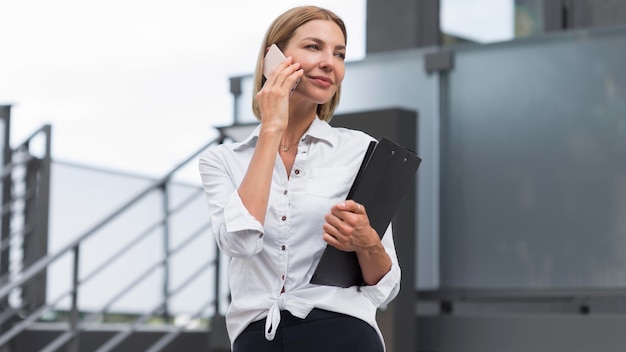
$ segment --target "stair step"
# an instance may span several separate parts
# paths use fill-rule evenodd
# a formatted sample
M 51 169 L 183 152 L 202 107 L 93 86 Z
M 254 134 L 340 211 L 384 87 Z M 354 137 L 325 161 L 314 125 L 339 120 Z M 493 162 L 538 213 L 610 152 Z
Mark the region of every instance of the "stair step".
M 13 350 L 26 352 L 33 351 L 38 351 L 60 335 L 68 330 L 68 323 L 35 323 L 16 337 L 12 343 Z M 175 326 L 142 326 L 116 347 L 112 352 L 133 352 L 146 350 L 160 338 L 171 331 L 176 330 Z M 95 324 L 80 332 L 79 337 L 79 351 L 94 351 L 118 333 L 127 329 L 129 325 L 121 324 Z M 194 330 L 185 330 L 162 350 L 166 352 L 185 351 L 207 351 L 209 343 L 209 332 L 205 329 L 198 329 Z

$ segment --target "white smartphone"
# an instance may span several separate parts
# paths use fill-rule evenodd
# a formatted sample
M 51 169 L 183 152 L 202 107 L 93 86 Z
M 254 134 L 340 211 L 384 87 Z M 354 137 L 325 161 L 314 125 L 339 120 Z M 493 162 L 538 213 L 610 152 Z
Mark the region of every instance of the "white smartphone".
M 287 58 L 285 56 L 280 49 L 276 44 L 272 44 L 268 50 L 265 56 L 263 64 L 263 76 L 267 79 L 271 70 L 278 65 Z M 292 94 L 295 89 L 298 83 L 299 83 L 299 79 L 294 85 L 291 91 Z
M 285 56 L 276 44 L 272 44 L 266 54 L 264 59 L 263 68 L 263 74 L 265 77 L 267 79 L 271 70 L 278 65 L 287 58 Z

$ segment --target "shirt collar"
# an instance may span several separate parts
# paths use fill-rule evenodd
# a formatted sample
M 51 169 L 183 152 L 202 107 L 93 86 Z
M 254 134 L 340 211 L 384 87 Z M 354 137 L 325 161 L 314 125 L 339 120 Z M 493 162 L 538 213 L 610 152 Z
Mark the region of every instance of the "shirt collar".
M 336 131 L 326 122 L 316 117 L 305 133 L 303 137 L 310 137 L 319 140 L 325 141 L 331 145 L 335 145 L 337 141 Z M 261 125 L 259 124 L 248 137 L 241 142 L 239 144 L 234 150 L 239 150 L 243 148 L 250 147 L 254 147 L 259 136 Z
M 307 131 L 304 135 L 306 137 L 310 137 L 319 140 L 325 141 L 331 145 L 331 146 L 336 144 L 337 140 L 336 132 L 327 122 L 320 119 L 317 116 Z

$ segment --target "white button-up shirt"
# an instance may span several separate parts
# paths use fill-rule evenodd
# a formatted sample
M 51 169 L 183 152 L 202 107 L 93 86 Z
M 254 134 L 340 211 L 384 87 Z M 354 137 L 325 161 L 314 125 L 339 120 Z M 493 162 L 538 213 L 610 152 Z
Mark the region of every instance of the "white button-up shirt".
M 400 273 L 390 225 L 381 241 L 392 261 L 392 268 L 376 285 L 344 288 L 311 284 L 309 282 L 326 245 L 322 238 L 324 218 L 333 205 L 345 200 L 372 137 L 360 131 L 334 127 L 316 118 L 298 144 L 297 154 L 289 178 L 278 152 L 275 160 L 268 206 L 264 226 L 247 211 L 238 195 L 237 189 L 242 181 L 254 152 L 260 127 L 241 143 L 224 144 L 207 149 L 199 158 L 199 169 L 206 195 L 212 227 L 219 249 L 231 257 L 229 278 L 232 301 L 225 316 L 231 344 L 251 322 L 266 318 L 266 338 L 272 340 L 280 321 L 280 310 L 287 310 L 296 317 L 305 318 L 314 307 L 350 315 L 365 321 L 375 328 L 382 340 L 375 318 L 377 308 L 391 301 L 399 291 Z

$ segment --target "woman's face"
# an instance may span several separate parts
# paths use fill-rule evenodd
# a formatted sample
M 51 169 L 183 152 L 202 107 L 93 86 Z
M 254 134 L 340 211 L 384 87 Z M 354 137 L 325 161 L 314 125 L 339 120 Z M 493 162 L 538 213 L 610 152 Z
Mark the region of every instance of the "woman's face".
M 299 63 L 304 73 L 294 93 L 309 99 L 318 104 L 324 104 L 332 98 L 343 80 L 345 72 L 345 59 L 346 49 L 344 36 L 339 26 L 331 20 L 312 20 L 299 27 L 295 32 L 284 51 L 285 55 L 293 57 L 293 61 Z

